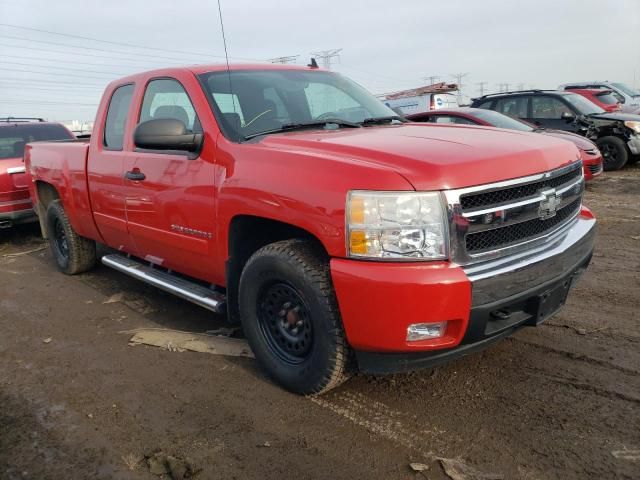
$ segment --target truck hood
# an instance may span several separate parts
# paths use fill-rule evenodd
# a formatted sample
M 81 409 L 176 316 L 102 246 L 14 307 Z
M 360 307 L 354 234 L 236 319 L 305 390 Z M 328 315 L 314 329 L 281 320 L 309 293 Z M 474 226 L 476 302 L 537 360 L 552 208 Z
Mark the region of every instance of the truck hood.
M 259 142 L 263 147 L 294 151 L 298 154 L 330 157 L 344 162 L 374 164 L 402 175 L 417 190 L 432 190 L 458 188 L 489 183 L 535 174 L 561 167 L 577 160 L 579 154 L 575 146 L 568 142 L 545 135 L 486 127 L 468 126 L 448 126 L 411 123 L 407 124 L 336 130 L 320 130 L 284 133 L 265 136 Z

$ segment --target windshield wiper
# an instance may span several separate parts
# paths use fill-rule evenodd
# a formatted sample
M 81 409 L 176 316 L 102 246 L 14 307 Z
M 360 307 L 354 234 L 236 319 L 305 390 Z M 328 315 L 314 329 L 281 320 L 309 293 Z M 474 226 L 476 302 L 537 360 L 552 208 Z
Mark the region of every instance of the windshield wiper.
M 389 123 L 395 120 L 405 123 L 404 122 L 408 121 L 403 117 L 396 115 L 392 116 L 376 117 L 368 118 L 364 119 L 360 124 L 365 125 L 380 124 Z
M 362 128 L 361 124 L 338 119 L 329 119 L 321 121 L 307 122 L 285 124 L 277 128 L 245 135 L 243 138 L 246 140 L 259 136 L 269 134 L 306 129 L 310 128 L 325 127 L 329 125 L 336 125 L 337 127 Z

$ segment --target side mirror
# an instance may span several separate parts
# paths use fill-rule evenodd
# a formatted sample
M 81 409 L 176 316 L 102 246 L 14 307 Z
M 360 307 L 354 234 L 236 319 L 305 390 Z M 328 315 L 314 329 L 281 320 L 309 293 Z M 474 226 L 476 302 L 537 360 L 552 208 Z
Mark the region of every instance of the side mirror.
M 138 125 L 134 132 L 134 143 L 137 148 L 156 150 L 172 150 L 192 152 L 196 152 L 201 149 L 203 141 L 203 135 L 188 132 L 185 124 L 180 120 L 169 118 L 154 119 L 143 122 Z
M 561 119 L 567 121 L 567 122 L 575 120 L 576 117 L 575 116 L 573 113 L 564 111 L 561 115 Z

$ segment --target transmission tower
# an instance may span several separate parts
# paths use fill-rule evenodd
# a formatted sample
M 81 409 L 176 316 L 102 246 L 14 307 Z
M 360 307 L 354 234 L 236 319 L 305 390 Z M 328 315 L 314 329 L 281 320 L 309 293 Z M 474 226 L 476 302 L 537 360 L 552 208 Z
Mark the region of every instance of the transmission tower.
M 477 82 L 476 85 L 478 85 L 478 89 L 480 96 L 483 96 L 485 91 L 485 84 L 486 86 L 488 82 L 484 81 L 482 82 Z
M 462 73 L 450 74 L 452 77 L 456 79 L 456 82 L 458 90 L 458 102 L 460 103 L 462 99 L 462 94 L 463 86 L 464 86 L 462 82 L 463 78 L 470 74 L 468 73 L 470 72 L 466 72 Z
M 437 82 L 436 81 L 440 79 L 440 76 L 433 75 L 429 76 L 423 77 L 424 80 L 429 82 L 429 85 L 433 85 Z
M 339 49 L 335 49 L 312 52 L 311 53 L 316 59 L 321 61 L 322 67 L 326 69 L 330 69 L 333 64 L 339 63 L 340 57 L 340 52 L 344 49 L 340 48 Z M 336 59 L 335 61 L 332 59 Z
M 518 83 L 517 86 L 517 90 L 524 90 L 525 88 L 525 83 Z
M 269 62 L 276 64 L 283 64 L 296 63 L 299 56 L 300 55 L 295 55 L 291 56 L 286 56 L 276 57 L 268 59 Z
M 508 92 L 510 88 L 510 84 L 508 83 L 500 83 L 498 84 L 499 88 L 499 91 L 502 92 Z

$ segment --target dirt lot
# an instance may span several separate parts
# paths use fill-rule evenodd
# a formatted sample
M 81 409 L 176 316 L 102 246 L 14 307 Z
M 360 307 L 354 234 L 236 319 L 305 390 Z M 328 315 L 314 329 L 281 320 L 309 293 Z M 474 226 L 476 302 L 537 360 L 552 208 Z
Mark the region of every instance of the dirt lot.
M 205 311 L 103 267 L 75 278 L 57 273 L 49 254 L 33 226 L 0 233 L 0 479 L 65 479 L 156 478 L 144 459 L 159 451 L 182 460 L 203 479 L 270 479 L 274 478 L 349 479 L 477 478 L 532 479 L 640 479 L 640 164 L 603 177 L 587 190 L 586 202 L 599 216 L 598 246 L 590 269 L 573 292 L 566 309 L 539 328 L 523 330 L 488 350 L 430 371 L 384 377 L 359 376 L 321 398 L 298 398 L 279 389 L 266 379 L 251 359 L 221 356 L 128 345 L 130 334 L 118 333 L 140 327 L 161 327 L 197 332 L 218 328 L 223 322 Z M 422 462 L 429 468 L 418 474 L 409 469 L 409 462 Z M 455 477 L 452 468 L 468 468 L 466 475 Z

